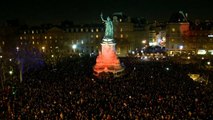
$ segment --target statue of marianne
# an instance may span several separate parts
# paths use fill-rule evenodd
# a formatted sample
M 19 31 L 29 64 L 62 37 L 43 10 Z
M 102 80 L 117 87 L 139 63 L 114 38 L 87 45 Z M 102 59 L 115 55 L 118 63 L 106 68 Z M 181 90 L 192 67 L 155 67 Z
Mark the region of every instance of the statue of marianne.
M 108 39 L 106 38 L 110 39 L 113 39 L 113 24 L 109 16 L 108 15 L 107 20 L 105 20 L 103 19 L 103 15 L 102 12 L 100 16 L 102 20 L 105 24 L 105 34 L 104 38 Z

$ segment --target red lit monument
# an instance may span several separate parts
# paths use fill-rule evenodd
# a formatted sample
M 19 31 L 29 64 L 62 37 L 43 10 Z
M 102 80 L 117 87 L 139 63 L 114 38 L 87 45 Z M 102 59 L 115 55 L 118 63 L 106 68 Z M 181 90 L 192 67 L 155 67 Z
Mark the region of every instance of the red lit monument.
M 99 53 L 98 57 L 97 57 L 95 66 L 93 67 L 94 73 L 95 76 L 99 76 L 100 74 L 104 72 L 107 73 L 114 73 L 112 74 L 116 77 L 120 75 L 124 69 L 121 65 L 119 59 L 117 57 L 115 49 L 115 44 L 113 37 L 113 26 L 112 22 L 109 17 L 105 21 L 102 17 L 102 13 L 101 16 L 102 21 L 105 23 L 105 35 L 103 39 L 102 40 L 101 47 L 101 51 Z

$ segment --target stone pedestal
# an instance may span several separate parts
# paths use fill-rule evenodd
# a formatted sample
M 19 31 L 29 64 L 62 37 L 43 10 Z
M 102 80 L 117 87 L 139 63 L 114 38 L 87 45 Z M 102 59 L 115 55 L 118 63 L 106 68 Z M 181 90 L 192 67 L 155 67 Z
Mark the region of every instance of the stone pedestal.
M 115 49 L 115 42 L 114 44 L 113 39 L 103 39 L 102 43 L 101 44 L 101 51 L 100 51 L 98 56 L 97 57 L 95 66 L 93 67 L 94 73 L 95 76 L 99 76 L 101 72 L 102 73 L 104 72 L 107 73 L 113 73 L 113 74 L 115 77 L 120 76 L 122 72 L 124 69 L 121 65 L 119 59 L 117 57 Z

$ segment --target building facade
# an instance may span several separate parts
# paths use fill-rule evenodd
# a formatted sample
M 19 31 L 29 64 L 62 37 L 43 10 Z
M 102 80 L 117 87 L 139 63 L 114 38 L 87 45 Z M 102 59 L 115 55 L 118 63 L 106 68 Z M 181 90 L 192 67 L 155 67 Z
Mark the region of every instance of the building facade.
M 118 13 L 114 13 L 111 17 L 113 21 L 114 29 L 114 39 L 115 37 L 117 56 L 126 56 L 130 53 L 136 53 L 144 49 L 149 46 L 157 46 L 164 47 L 171 53 L 179 52 L 184 51 L 194 51 L 195 54 L 199 52 L 199 50 L 209 52 L 213 51 L 213 25 L 211 21 L 200 21 L 192 22 L 188 20 L 187 16 L 181 11 L 173 14 L 170 19 L 166 22 L 161 22 L 155 21 L 149 24 L 146 19 L 142 18 L 132 18 L 120 12 Z M 53 25 L 49 24 L 30 27 L 28 26 L 23 26 L 15 27 L 8 25 L 5 27 L 1 27 L 0 42 L 0 54 L 8 51 L 8 46 L 15 51 L 19 51 L 24 50 L 30 51 L 35 54 L 40 53 L 52 56 L 65 56 L 74 54 L 81 55 L 87 54 L 92 55 L 97 55 L 100 49 L 100 43 L 103 37 L 104 33 L 104 25 L 101 23 L 93 24 L 75 25 L 70 22 L 63 22 L 59 25 Z

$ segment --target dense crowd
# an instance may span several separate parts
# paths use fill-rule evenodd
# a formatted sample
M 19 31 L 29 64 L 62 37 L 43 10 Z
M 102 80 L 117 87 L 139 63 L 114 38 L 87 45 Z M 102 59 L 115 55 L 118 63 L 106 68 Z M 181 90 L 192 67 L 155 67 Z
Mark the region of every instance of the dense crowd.
M 211 74 L 209 78 L 210 81 L 208 85 L 204 85 L 193 81 L 186 75 L 190 72 L 198 72 L 195 65 L 179 65 L 169 62 L 143 62 L 139 60 L 126 58 L 121 60 L 125 65 L 125 74 L 118 78 L 97 78 L 92 75 L 92 70 L 95 60 L 94 58 L 83 58 L 81 59 L 66 59 L 53 66 L 48 65 L 39 69 L 32 69 L 24 74 L 22 83 L 11 84 L 7 85 L 4 91 L 1 91 L 0 108 L 0 119 L 27 119 L 31 120 L 35 119 L 50 120 L 54 119 L 58 120 L 67 119 L 115 120 L 134 119 L 138 120 L 145 119 L 195 119 L 213 119 L 213 91 L 211 79 Z

